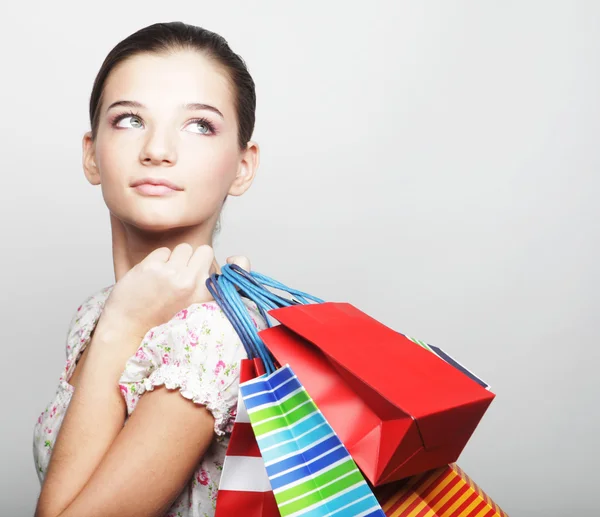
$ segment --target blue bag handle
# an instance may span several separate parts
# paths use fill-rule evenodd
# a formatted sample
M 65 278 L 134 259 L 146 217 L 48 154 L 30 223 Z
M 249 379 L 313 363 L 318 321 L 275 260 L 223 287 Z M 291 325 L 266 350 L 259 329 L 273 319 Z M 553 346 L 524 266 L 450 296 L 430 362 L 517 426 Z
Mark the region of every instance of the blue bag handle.
M 272 356 L 259 335 L 245 305 L 242 300 L 242 296 L 254 302 L 258 308 L 268 327 L 272 326 L 267 316 L 268 310 L 299 304 L 308 304 L 312 301 L 323 304 L 323 300 L 301 291 L 290 288 L 271 278 L 256 272 L 248 272 L 235 264 L 227 264 L 222 267 L 221 274 L 212 274 L 207 280 L 206 284 L 209 291 L 234 327 L 244 345 L 249 358 L 261 358 L 268 374 L 276 370 Z M 273 287 L 292 296 L 292 300 L 282 297 L 266 288 Z
M 272 373 L 276 370 L 273 359 L 260 338 L 244 304 L 234 285 L 220 275 L 213 274 L 207 279 L 206 284 L 207 288 L 236 331 L 246 351 L 248 358 L 252 359 L 257 358 L 261 359 L 267 373 Z
M 236 264 L 227 264 L 222 269 L 222 274 L 226 275 L 235 283 L 241 286 L 251 284 L 268 296 L 275 300 L 279 300 L 281 304 L 278 307 L 288 306 L 296 303 L 308 304 L 312 301 L 318 303 L 324 303 L 324 301 L 314 296 L 298 290 L 289 287 L 265 275 L 255 272 L 248 272 Z M 272 287 L 288 293 L 296 299 L 296 302 L 292 302 L 273 293 L 264 287 Z
M 313 301 L 323 304 L 323 300 L 298 290 L 290 288 L 268 277 L 259 273 L 249 273 L 237 265 L 233 264 L 222 267 L 222 276 L 233 284 L 237 285 L 241 293 L 256 303 L 259 308 L 269 327 L 271 327 L 271 323 L 265 315 L 269 310 L 292 305 L 303 304 L 307 304 Z M 293 296 L 291 300 L 278 295 L 264 286 L 272 286 L 280 290 Z
M 253 343 L 251 338 L 228 303 L 226 301 L 223 295 L 222 290 L 217 283 L 214 275 L 207 279 L 206 284 L 208 290 L 229 320 L 241 339 L 249 358 L 259 357 L 256 348 Z

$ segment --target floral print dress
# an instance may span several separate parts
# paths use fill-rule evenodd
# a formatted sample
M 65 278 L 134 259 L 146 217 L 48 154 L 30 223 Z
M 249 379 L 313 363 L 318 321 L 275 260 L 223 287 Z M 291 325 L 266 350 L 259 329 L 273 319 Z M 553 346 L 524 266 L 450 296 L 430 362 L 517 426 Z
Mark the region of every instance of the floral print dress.
M 128 416 L 132 413 L 143 393 L 163 384 L 170 389 L 178 389 L 182 396 L 208 408 L 214 416 L 214 439 L 185 488 L 166 514 L 167 517 L 214 517 L 217 492 L 224 458 L 234 421 L 238 394 L 240 361 L 248 356 L 233 327 L 215 302 L 193 304 L 175 315 L 169 322 L 150 329 L 137 350 L 127 361 L 119 381 L 120 391 L 126 403 Z M 114 284 L 87 298 L 73 315 L 67 335 L 66 361 L 54 398 L 39 417 L 34 429 L 33 451 L 36 470 L 41 484 L 44 480 L 56 438 L 75 388 L 68 383 L 80 356 L 89 342 L 107 299 Z M 243 299 L 257 328 L 264 329 L 266 324 L 253 302 Z

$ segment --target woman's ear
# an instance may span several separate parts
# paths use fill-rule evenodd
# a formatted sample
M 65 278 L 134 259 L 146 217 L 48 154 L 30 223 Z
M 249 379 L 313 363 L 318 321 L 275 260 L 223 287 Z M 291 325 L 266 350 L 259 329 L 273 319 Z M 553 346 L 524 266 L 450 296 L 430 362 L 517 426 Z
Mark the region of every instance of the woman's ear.
M 257 143 L 249 141 L 246 148 L 242 153 L 237 174 L 229 190 L 228 194 L 234 196 L 240 196 L 250 187 L 255 177 L 260 161 L 260 150 Z
M 95 148 L 91 131 L 85 133 L 83 138 L 82 145 L 83 157 L 82 159 L 85 176 L 92 185 L 97 185 L 101 183 L 99 171 L 95 159 Z

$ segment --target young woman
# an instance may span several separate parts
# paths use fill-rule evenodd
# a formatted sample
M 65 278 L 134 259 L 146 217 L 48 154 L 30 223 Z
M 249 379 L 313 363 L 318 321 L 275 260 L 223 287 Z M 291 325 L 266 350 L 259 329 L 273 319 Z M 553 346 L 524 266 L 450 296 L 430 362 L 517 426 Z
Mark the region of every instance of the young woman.
M 224 38 L 201 28 L 174 22 L 149 26 L 121 41 L 107 56 L 95 80 L 90 101 L 91 130 L 83 137 L 83 167 L 89 183 L 100 186 L 110 214 L 116 283 L 87 298 L 73 316 L 67 339 L 67 361 L 54 399 L 39 418 L 34 430 L 34 457 L 42 488 L 35 517 L 92 517 L 213 516 L 220 472 L 234 418 L 238 394 L 239 364 L 246 352 L 232 327 L 203 285 L 211 270 L 218 269 L 211 246 L 223 204 L 228 196 L 240 196 L 250 187 L 259 163 L 259 147 L 251 140 L 255 116 L 255 85 L 242 59 L 231 50 Z M 258 328 L 265 326 L 254 305 L 247 302 Z M 248 267 L 246 259 L 230 259 Z

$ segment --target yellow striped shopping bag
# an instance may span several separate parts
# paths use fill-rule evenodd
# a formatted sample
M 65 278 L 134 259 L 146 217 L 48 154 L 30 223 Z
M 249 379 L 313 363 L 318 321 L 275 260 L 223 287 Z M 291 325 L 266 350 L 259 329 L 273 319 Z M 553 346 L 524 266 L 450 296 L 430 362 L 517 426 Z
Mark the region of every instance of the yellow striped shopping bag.
M 463 471 L 455 463 L 402 481 L 374 488 L 374 492 L 387 517 L 508 517 L 506 513 Z

